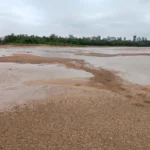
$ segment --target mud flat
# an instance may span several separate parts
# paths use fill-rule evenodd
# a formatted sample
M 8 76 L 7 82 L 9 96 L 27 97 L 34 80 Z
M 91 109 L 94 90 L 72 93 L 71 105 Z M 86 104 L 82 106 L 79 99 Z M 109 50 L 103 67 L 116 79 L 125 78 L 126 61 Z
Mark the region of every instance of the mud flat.
M 125 81 L 113 71 L 102 68 L 96 64 L 88 65 L 86 60 L 79 58 L 59 58 L 39 56 L 28 54 L 16 54 L 12 56 L 0 57 L 0 69 L 1 67 L 0 76 L 1 76 L 0 83 L 1 92 L 0 95 L 0 100 L 6 102 L 10 98 L 15 104 L 9 109 L 0 112 L 0 149 L 8 150 L 11 149 L 30 149 L 34 150 L 49 149 L 55 150 L 59 149 L 68 150 L 75 150 L 82 149 L 88 150 L 95 149 L 126 150 L 130 149 L 133 150 L 150 149 L 150 130 L 149 126 L 150 122 L 150 91 L 148 86 L 138 85 Z M 18 103 L 22 101 L 24 103 Z

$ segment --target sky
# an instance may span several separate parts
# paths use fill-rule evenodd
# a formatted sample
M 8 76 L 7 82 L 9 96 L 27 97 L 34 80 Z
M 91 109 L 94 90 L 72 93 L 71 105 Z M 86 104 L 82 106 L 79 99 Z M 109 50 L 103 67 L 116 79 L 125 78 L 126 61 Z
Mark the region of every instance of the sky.
M 133 35 L 142 36 L 146 37 L 150 39 L 150 0 L 0 0 L 0 37 L 13 33 L 16 34 L 27 34 L 31 35 L 33 34 L 43 36 L 48 36 L 53 33 L 62 36 L 67 36 L 70 34 L 80 37 L 85 36 L 97 36 L 99 35 L 103 37 L 111 36 L 131 38 Z

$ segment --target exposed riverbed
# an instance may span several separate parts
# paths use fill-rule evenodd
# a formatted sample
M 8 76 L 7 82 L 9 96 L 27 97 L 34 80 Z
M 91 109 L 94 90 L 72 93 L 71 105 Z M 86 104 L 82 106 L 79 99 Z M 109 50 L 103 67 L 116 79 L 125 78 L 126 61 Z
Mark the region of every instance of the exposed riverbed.
M 18 47 L 16 48 L 1 48 L 0 51 L 0 56 L 10 56 L 14 54 L 23 54 L 21 53 L 50 57 L 66 58 L 75 59 L 80 59 L 84 60 L 88 63 L 96 67 L 102 67 L 107 69 L 114 70 L 119 73 L 118 75 L 122 77 L 124 79 L 131 82 L 138 84 L 146 85 L 150 85 L 150 71 L 149 67 L 150 63 L 150 56 L 139 56 L 141 55 L 135 56 L 129 56 L 105 57 L 87 56 L 83 56 L 84 54 L 89 53 L 111 54 L 150 54 L 150 48 L 119 48 L 109 48 L 111 47 L 106 48 L 102 48 L 94 47 L 96 48 L 89 47 L 85 48 L 63 47 L 23 47 Z M 77 55 L 74 54 L 78 52 L 79 54 Z M 82 57 L 80 54 L 82 51 Z
M 0 49 L 0 136 L 0 149 L 8 150 L 11 149 L 20 149 L 45 150 L 50 149 L 54 150 L 58 149 L 67 150 L 107 149 L 114 150 L 146 150 L 150 149 L 150 130 L 149 126 L 150 122 L 150 71 L 149 67 L 150 63 L 150 48 L 106 47 L 65 47 L 29 46 L 17 47 L 4 45 Z

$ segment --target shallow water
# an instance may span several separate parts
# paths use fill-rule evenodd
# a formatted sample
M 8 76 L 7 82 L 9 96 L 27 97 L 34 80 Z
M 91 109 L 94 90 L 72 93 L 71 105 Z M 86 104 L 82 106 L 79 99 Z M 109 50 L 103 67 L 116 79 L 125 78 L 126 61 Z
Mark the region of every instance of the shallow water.
M 39 84 L 38 86 L 34 85 L 32 85 L 28 86 L 26 83 L 34 81 L 55 81 L 55 79 L 70 79 L 68 78 L 83 79 L 81 78 L 87 79 L 94 76 L 92 74 L 81 70 L 70 69 L 66 68 L 63 66 L 58 65 L 40 64 L 41 65 L 35 64 L 26 64 L 6 63 L 0 63 L 0 109 L 3 108 L 10 106 L 13 106 L 17 104 L 21 104 L 28 101 L 33 100 L 42 99 L 46 99 L 48 96 L 59 95 L 63 93 L 72 92 L 74 91 L 71 89 L 67 89 L 67 90 L 62 87 L 57 86 L 56 88 L 53 84 L 49 84 L 43 85 L 45 84 Z M 75 91 L 73 92 L 77 92 L 79 91 Z
M 87 47 L 83 48 L 80 48 L 76 49 L 82 51 L 80 52 L 89 53 L 100 53 L 109 54 L 113 54 L 128 53 L 150 53 L 150 48 L 136 48 L 122 47 L 100 47 L 102 48 L 95 47 L 93 48 Z
M 12 55 L 16 53 L 24 53 L 42 56 L 53 57 L 67 58 L 84 59 L 86 62 L 91 64 L 96 67 L 102 67 L 108 69 L 119 71 L 122 73 L 118 74 L 125 79 L 131 82 L 139 84 L 150 85 L 150 60 L 150 56 L 128 56 L 122 57 L 124 56 L 112 57 L 102 57 L 82 56 L 76 55 L 69 53 L 63 53 L 64 51 L 85 52 L 97 52 L 109 54 L 124 53 L 150 53 L 150 48 L 132 48 L 122 47 L 124 48 L 118 47 L 100 47 L 102 48 L 94 47 L 82 47 L 84 48 L 78 47 L 35 47 L 37 48 L 30 47 L 32 48 L 14 48 L 0 49 L 0 56 L 4 56 L 3 55 L 7 56 Z M 60 75 L 66 77 L 68 75 L 64 73 Z M 79 74 L 77 72 L 75 73 L 74 71 L 74 74 Z
M 101 57 L 81 56 L 80 58 L 84 59 L 87 62 L 91 64 L 96 67 L 101 67 L 107 69 L 118 71 L 121 72 L 117 75 L 119 75 L 125 79 L 133 83 L 145 85 L 150 85 L 150 56 L 137 56 L 115 57 Z
M 118 47 L 100 47 L 102 48 L 96 47 L 20 47 L 15 48 L 11 47 L 13 48 L 0 48 L 0 56 L 9 56 L 18 53 L 24 53 L 36 55 L 45 56 L 59 57 L 66 58 L 71 58 L 76 57 L 73 54 L 69 53 L 69 52 L 76 52 L 93 53 L 98 53 L 111 54 L 128 53 L 150 53 L 150 48 L 138 48 Z M 64 53 L 65 50 L 65 52 L 67 51 L 68 53 Z
M 20 77 L 24 79 L 25 80 L 27 76 L 27 79 L 32 78 L 30 79 L 37 80 L 44 79 L 51 80 L 49 79 L 67 78 L 89 78 L 94 76 L 90 73 L 80 70 L 73 69 L 67 68 L 63 66 L 52 64 L 53 65 L 45 64 L 25 64 L 7 63 L 0 63 L 0 73 L 1 79 L 0 77 L 0 82 L 5 81 L 4 79 L 9 80 L 8 74 L 8 72 L 10 76 L 11 74 L 10 79 L 15 76 L 16 77 Z M 6 72 L 7 76 L 6 78 L 5 74 Z

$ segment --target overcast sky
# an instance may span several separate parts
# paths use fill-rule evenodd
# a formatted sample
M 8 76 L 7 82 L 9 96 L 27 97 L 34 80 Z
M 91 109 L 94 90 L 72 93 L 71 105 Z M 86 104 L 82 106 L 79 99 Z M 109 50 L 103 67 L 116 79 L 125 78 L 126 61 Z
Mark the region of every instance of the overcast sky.
M 101 35 L 102 37 L 111 36 L 122 36 L 131 37 L 135 34 L 139 36 L 144 36 L 150 38 L 150 0 L 0 0 L 0 37 L 11 33 L 20 34 L 28 34 L 45 35 L 47 36 L 53 33 L 63 36 L 67 36 L 68 34 L 72 34 L 76 36 L 92 36 Z

